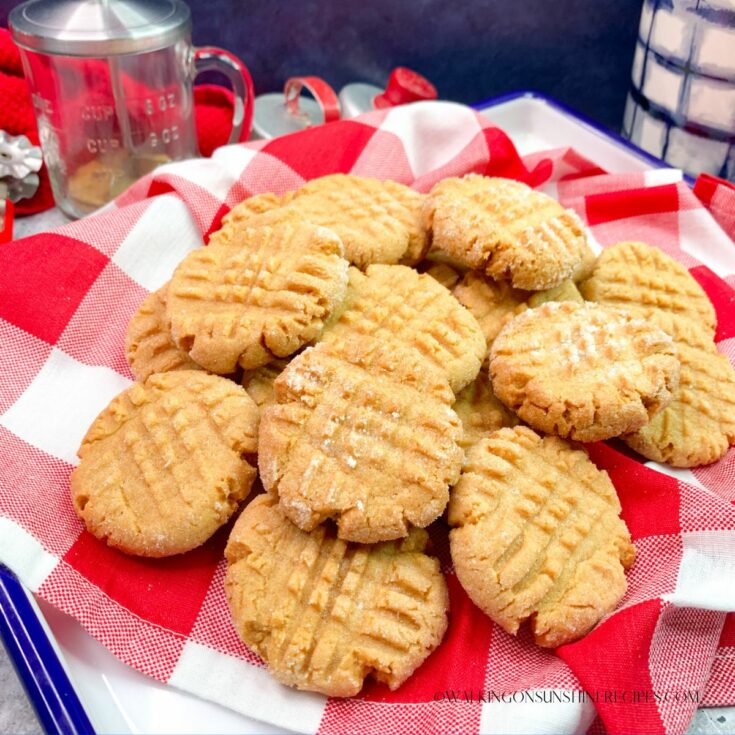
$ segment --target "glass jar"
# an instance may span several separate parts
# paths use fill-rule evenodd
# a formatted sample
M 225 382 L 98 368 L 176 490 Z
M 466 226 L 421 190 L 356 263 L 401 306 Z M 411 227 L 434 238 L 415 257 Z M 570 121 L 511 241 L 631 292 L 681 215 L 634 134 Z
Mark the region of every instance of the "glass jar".
M 78 218 L 100 207 L 126 189 L 135 180 L 163 163 L 198 156 L 192 83 L 199 71 L 215 69 L 225 74 L 234 90 L 235 106 L 231 143 L 248 134 L 252 118 L 253 86 L 247 68 L 231 53 L 212 47 L 195 49 L 191 42 L 191 23 L 189 7 L 179 0 L 31 0 L 13 9 L 9 19 L 13 37 L 21 50 L 26 76 L 30 85 L 43 153 L 57 205 L 68 215 Z

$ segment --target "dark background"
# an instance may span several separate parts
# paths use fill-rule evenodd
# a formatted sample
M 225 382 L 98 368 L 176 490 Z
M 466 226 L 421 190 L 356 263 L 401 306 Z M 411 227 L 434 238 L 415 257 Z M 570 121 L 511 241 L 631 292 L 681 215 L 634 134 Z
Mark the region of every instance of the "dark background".
M 325 78 L 337 91 L 345 83 L 358 80 L 383 85 L 391 68 L 399 64 L 414 68 L 435 83 L 442 98 L 472 103 L 503 93 L 528 88 L 546 93 L 614 129 L 620 128 L 642 0 L 452 0 L 189 0 L 194 20 L 194 42 L 200 45 L 219 45 L 238 54 L 251 70 L 257 93 L 279 90 L 287 77 L 297 74 L 314 74 Z M 0 0 L 0 24 L 5 25 L 13 0 Z

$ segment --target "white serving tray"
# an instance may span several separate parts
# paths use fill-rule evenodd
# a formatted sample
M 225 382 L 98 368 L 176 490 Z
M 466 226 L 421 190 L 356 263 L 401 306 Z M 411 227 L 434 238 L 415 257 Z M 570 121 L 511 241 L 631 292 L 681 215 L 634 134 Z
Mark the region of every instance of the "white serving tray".
M 75 620 L 44 602 L 38 603 L 29 595 L 40 618 L 45 622 L 52 642 L 97 733 L 241 733 L 279 733 L 288 732 L 248 718 L 220 706 L 156 682 L 120 662 L 99 643 L 86 633 Z M 611 173 L 649 170 L 665 165 L 620 138 L 549 99 L 530 93 L 520 93 L 478 104 L 477 109 L 495 123 L 509 135 L 522 155 L 559 147 L 572 146 L 581 154 Z M 25 236 L 61 223 L 54 221 L 55 213 L 46 213 L 18 223 L 16 236 Z M 697 732 L 719 732 L 698 724 Z

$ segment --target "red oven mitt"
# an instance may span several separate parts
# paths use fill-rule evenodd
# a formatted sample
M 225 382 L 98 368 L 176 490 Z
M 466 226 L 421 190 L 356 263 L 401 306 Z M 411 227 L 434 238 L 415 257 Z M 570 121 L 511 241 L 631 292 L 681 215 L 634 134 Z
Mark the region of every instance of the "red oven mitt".
M 40 144 L 28 85 L 24 77 L 20 55 L 8 30 L 0 28 L 0 113 L 0 130 L 4 130 L 11 135 L 26 135 L 34 145 Z M 218 147 L 228 142 L 233 112 L 233 95 L 229 90 L 215 85 L 202 85 L 195 88 L 195 111 L 200 150 L 203 156 L 209 156 Z M 39 173 L 40 186 L 33 198 L 19 201 L 15 206 L 15 212 L 19 215 L 36 213 L 55 206 L 45 165 Z

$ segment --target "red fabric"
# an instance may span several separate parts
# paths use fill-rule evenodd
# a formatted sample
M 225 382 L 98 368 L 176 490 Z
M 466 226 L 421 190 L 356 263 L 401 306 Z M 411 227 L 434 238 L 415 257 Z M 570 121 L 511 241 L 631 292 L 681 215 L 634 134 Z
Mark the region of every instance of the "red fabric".
M 0 28 L 0 125 L 0 129 L 12 135 L 26 135 L 35 145 L 40 144 L 28 85 L 24 76 L 19 52 L 8 30 Z M 233 95 L 228 89 L 214 85 L 199 85 L 194 89 L 195 114 L 200 151 L 203 156 L 210 156 L 215 149 L 227 143 L 230 135 L 233 110 Z M 55 205 L 45 164 L 40 173 L 40 186 L 33 198 L 19 201 L 14 207 L 17 215 L 35 214 Z
M 700 175 L 695 183 L 694 193 L 710 211 L 712 215 L 731 238 L 735 239 L 735 183 L 705 173 Z
M 194 88 L 195 112 L 200 154 L 206 157 L 211 156 L 215 149 L 228 143 L 232 128 L 234 97 L 230 90 L 216 85 L 199 85 Z
M 218 563 L 223 556 L 226 537 L 221 531 L 214 540 L 184 556 L 175 556 L 161 561 L 122 555 L 97 541 L 91 534 L 83 532 L 64 556 L 64 561 L 83 576 L 137 616 L 185 636 L 190 633 L 195 623 Z M 179 600 L 176 606 L 169 604 L 173 596 Z
M 105 266 L 107 261 L 99 251 L 75 240 L 61 236 L 53 243 L 41 234 L 17 241 L 12 249 L 8 247 L 0 248 L 0 292 L 4 295 L 0 302 L 0 317 L 53 345 L 66 326 L 82 300 Z M 32 281 L 36 284 L 32 293 L 28 291 L 27 284 Z
M 735 563 L 735 450 L 710 467 L 672 476 L 647 465 L 617 441 L 589 446 L 592 461 L 610 473 L 636 545 L 637 560 L 627 574 L 628 589 L 617 610 L 584 639 L 553 652 L 534 646 L 526 629 L 514 638 L 495 625 L 472 604 L 459 585 L 447 554 L 447 530 L 440 521 L 431 528 L 433 545 L 449 583 L 451 628 L 445 642 L 396 693 L 370 683 L 361 697 L 339 701 L 280 689 L 263 671 L 263 662 L 238 639 L 229 618 L 223 588 L 222 533 L 193 554 L 169 561 L 130 560 L 85 534 L 68 500 L 68 481 L 81 437 L 94 416 L 131 381 L 123 348 L 126 323 L 145 294 L 163 285 L 184 254 L 199 246 L 238 200 L 266 190 L 281 194 L 309 178 L 338 171 L 389 177 L 426 192 L 441 177 L 476 171 L 519 177 L 543 187 L 585 218 L 594 212 L 591 237 L 603 246 L 617 238 L 654 240 L 692 271 L 713 299 L 720 325 L 718 348 L 735 361 L 735 311 L 731 308 L 732 290 L 722 279 L 732 275 L 731 242 L 687 188 L 667 171 L 611 175 L 566 149 L 521 161 L 507 136 L 467 108 L 442 102 L 376 112 L 272 141 L 226 147 L 211 157 L 174 164 L 139 181 L 102 214 L 0 248 L 0 481 L 0 558 L 38 595 L 74 617 L 118 658 L 148 675 L 257 718 L 309 733 L 462 733 L 518 731 L 557 733 L 586 730 L 597 712 L 596 733 L 683 733 L 697 703 L 656 699 L 657 692 L 690 690 L 708 704 L 735 704 L 735 624 L 724 613 L 735 608 L 730 576 Z M 478 701 L 486 693 L 519 695 L 552 692 L 591 699 L 562 706 L 520 700 Z

